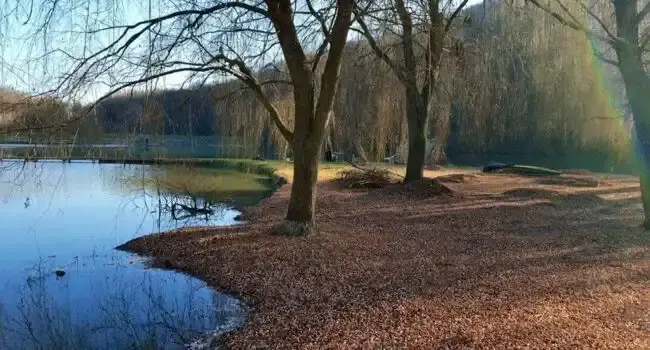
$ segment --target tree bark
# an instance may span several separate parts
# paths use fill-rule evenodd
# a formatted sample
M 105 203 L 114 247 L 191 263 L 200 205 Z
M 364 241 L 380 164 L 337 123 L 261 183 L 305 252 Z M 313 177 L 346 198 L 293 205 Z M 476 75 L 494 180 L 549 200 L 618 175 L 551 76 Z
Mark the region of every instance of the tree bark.
M 329 135 L 328 134 L 326 145 L 325 158 L 326 162 L 333 162 L 334 160 L 334 154 L 333 156 L 334 150 L 331 136 Z
M 637 18 L 637 0 L 618 0 L 614 2 L 618 36 L 623 40 L 614 44 L 619 63 L 619 67 L 626 89 L 626 93 L 631 107 L 638 144 L 638 151 L 642 168 L 640 177 L 642 198 L 645 219 L 644 227 L 650 230 L 650 101 L 647 95 L 650 90 L 650 77 L 645 70 L 642 55 L 642 50 L 639 44 L 639 22 Z
M 642 201 L 644 210 L 644 214 L 645 220 L 644 218 L 643 226 L 646 230 L 650 230 L 650 171 L 650 167 L 648 167 L 647 162 L 644 165 L 644 170 L 640 177 L 641 185 Z
M 340 0 L 336 1 L 337 10 L 331 28 L 325 28 L 322 49 L 329 47 L 328 54 L 320 81 L 320 88 L 316 89 L 314 75 L 318 66 L 309 62 L 303 49 L 294 21 L 293 4 L 287 0 L 267 0 L 266 2 L 269 17 L 273 23 L 292 81 L 295 111 L 295 124 L 293 133 L 285 130 L 283 134 L 291 144 L 294 160 L 294 176 L 286 219 L 281 228 L 281 233 L 288 235 L 307 235 L 315 230 L 315 211 L 316 185 L 318 173 L 318 164 L 322 149 L 322 145 L 329 121 L 338 84 L 340 69 L 349 29 L 351 25 L 354 0 Z M 272 113 L 274 122 L 283 130 L 277 114 Z M 268 111 L 275 112 L 271 105 Z
M 355 149 L 359 157 L 357 161 L 361 164 L 367 164 L 368 162 L 368 158 L 364 148 L 361 142 L 361 138 L 359 136 L 354 142 Z
M 431 152 L 430 159 L 427 163 L 427 165 L 442 166 L 446 165 L 447 161 L 447 158 L 445 150 L 447 143 L 448 135 L 437 135 L 434 139 L 435 143 Z
M 321 141 L 307 137 L 296 137 L 292 146 L 294 156 L 293 179 L 288 209 L 286 219 L 281 229 L 281 233 L 285 235 L 296 236 L 305 236 L 315 232 L 315 219 L 316 195 L 319 157 Z M 300 136 L 297 132 L 295 136 Z
M 436 108 L 429 108 L 430 112 L 435 112 L 433 134 L 435 142 L 434 146 L 427 162 L 428 165 L 445 165 L 447 162 L 446 152 L 445 152 L 449 138 L 450 128 L 451 104 L 446 92 L 437 91 L 437 102 L 432 106 Z
M 640 179 L 642 199 L 645 219 L 644 224 L 645 229 L 650 229 L 650 103 L 645 96 L 644 92 L 650 91 L 650 78 L 645 74 L 638 76 L 631 76 L 625 77 L 628 74 L 624 74 L 624 79 L 629 100 L 633 115 L 638 145 L 637 152 L 640 159 L 641 169 Z
M 428 118 L 423 104 L 416 96 L 407 93 L 407 102 L 408 146 L 407 166 L 405 178 L 405 182 L 417 181 L 422 179 L 425 161 L 426 151 L 426 126 Z

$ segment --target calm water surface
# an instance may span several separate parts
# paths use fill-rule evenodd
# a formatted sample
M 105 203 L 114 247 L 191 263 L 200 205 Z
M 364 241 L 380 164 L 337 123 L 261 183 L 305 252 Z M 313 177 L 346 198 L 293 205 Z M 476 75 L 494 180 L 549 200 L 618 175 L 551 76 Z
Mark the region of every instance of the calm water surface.
M 28 163 L 0 162 L 0 349 L 92 349 L 97 348 L 124 349 L 133 348 L 140 349 L 180 348 L 208 332 L 221 328 L 235 327 L 243 321 L 244 311 L 237 299 L 211 290 L 201 281 L 176 272 L 146 268 L 146 261 L 132 254 L 113 250 L 117 246 L 136 237 L 154 232 L 193 225 L 233 225 L 238 212 L 224 205 L 211 205 L 199 199 L 169 193 L 143 186 L 153 170 L 147 166 L 106 164 L 46 162 Z

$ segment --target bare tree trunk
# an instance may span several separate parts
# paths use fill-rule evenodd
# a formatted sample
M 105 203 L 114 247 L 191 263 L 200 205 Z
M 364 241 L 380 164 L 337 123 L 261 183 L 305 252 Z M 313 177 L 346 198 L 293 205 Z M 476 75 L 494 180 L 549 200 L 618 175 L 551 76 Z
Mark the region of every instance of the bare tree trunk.
M 399 61 L 395 60 L 382 49 L 362 16 L 357 12 L 357 20 L 365 37 L 373 50 L 388 66 L 396 75 L 405 88 L 408 131 L 408 155 L 405 182 L 422 180 L 427 148 L 427 136 L 428 112 L 431 107 L 430 102 L 433 93 L 438 87 L 438 72 L 441 60 L 445 38 L 453 21 L 467 4 L 468 0 L 462 0 L 448 18 L 441 10 L 441 2 L 437 0 L 430 0 L 420 3 L 421 7 L 416 10 L 414 5 L 402 0 L 395 0 L 392 7 L 389 21 L 399 19 L 401 46 L 401 56 Z M 448 136 L 441 133 L 437 150 L 436 162 L 444 162 L 444 151 Z M 416 41 L 423 34 L 419 28 L 427 28 L 427 41 L 425 45 Z M 416 54 L 415 46 L 423 49 L 423 64 L 418 67 L 421 55 Z M 374 14 L 370 20 L 376 19 Z M 422 16 L 422 12 L 427 15 Z
M 447 158 L 445 150 L 447 144 L 448 138 L 448 133 L 446 134 L 436 134 L 434 139 L 435 143 L 433 147 L 428 165 L 439 165 L 441 166 L 447 164 Z
M 638 76 L 629 76 L 624 79 L 630 104 L 634 117 L 634 124 L 639 145 L 638 150 L 642 168 L 640 176 L 642 199 L 645 219 L 644 226 L 646 229 L 650 229 L 650 103 L 645 95 L 650 88 L 650 78 L 645 74 Z
M 334 160 L 334 154 L 333 156 L 334 151 L 333 144 L 331 136 L 332 135 L 328 135 L 326 144 L 325 157 L 326 162 L 333 162 Z
M 650 77 L 645 70 L 639 43 L 639 22 L 637 18 L 637 0 L 625 1 L 619 0 L 614 2 L 618 36 L 623 39 L 623 43 L 615 43 L 615 48 L 618 58 L 620 71 L 623 78 L 629 103 L 633 114 L 635 128 L 637 135 L 642 168 L 642 172 L 640 177 L 642 197 L 645 218 L 644 227 L 650 230 L 650 102 L 647 95 L 650 90 Z
M 445 165 L 447 162 L 446 152 L 445 152 L 449 138 L 450 126 L 451 103 L 445 92 L 438 92 L 438 99 L 436 104 L 434 104 L 435 109 L 430 107 L 430 112 L 435 113 L 434 122 L 434 128 L 433 132 L 435 143 L 429 159 L 427 163 L 431 165 Z M 446 96 L 440 96 L 444 94 Z
M 295 138 L 293 146 L 294 161 L 293 174 L 293 179 L 290 198 L 286 220 L 281 230 L 283 234 L 288 235 L 295 236 L 310 235 L 315 229 L 315 216 L 316 196 L 318 168 L 318 162 L 320 154 L 320 142 L 316 140 Z
M 364 148 L 363 147 L 360 137 L 354 141 L 354 143 L 355 149 L 359 157 L 358 162 L 361 164 L 367 164 L 368 160 L 368 158 Z
M 640 177 L 641 185 L 642 200 L 644 211 L 645 221 L 644 219 L 643 227 L 648 230 L 650 230 L 650 172 L 650 168 L 647 161 L 644 163 L 644 167 L 643 172 Z
M 424 105 L 420 99 L 415 95 L 407 93 L 407 109 L 408 139 L 408 151 L 407 166 L 405 178 L 404 182 L 411 182 L 423 179 L 423 174 L 426 152 L 426 134 L 427 116 Z

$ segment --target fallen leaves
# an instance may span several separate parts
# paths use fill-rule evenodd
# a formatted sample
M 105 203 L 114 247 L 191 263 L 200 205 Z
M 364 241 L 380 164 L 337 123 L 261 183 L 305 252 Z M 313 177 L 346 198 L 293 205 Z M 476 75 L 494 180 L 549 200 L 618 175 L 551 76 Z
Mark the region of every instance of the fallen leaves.
M 232 348 L 421 348 L 425 349 L 584 348 L 650 349 L 650 235 L 638 227 L 642 219 L 637 182 L 626 178 L 608 179 L 608 187 L 572 186 L 573 182 L 539 184 L 535 179 L 508 175 L 472 175 L 471 181 L 427 180 L 411 185 L 392 185 L 380 190 L 350 191 L 330 183 L 320 184 L 317 217 L 320 234 L 306 238 L 287 238 L 267 234 L 283 219 L 289 192 L 288 185 L 248 213 L 248 224 L 221 230 L 188 230 L 163 234 L 128 242 L 127 249 L 165 258 L 169 264 L 207 280 L 215 288 L 248 298 L 252 308 L 247 324 L 228 339 Z

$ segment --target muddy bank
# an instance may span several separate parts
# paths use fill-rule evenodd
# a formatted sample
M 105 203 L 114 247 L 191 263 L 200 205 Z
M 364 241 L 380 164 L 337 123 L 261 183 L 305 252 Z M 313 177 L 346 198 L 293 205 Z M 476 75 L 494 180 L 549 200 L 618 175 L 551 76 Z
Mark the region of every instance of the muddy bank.
M 319 186 L 317 218 L 321 234 L 306 238 L 287 238 L 271 234 L 284 216 L 290 189 L 287 185 L 258 205 L 247 210 L 248 224 L 220 229 L 193 229 L 152 235 L 128 242 L 121 248 L 153 257 L 178 270 L 200 277 L 218 290 L 229 292 L 246 300 L 251 310 L 245 326 L 227 337 L 227 345 L 233 348 L 348 348 L 352 347 L 481 348 L 647 348 L 650 343 L 647 314 L 650 303 L 650 236 L 638 227 L 642 220 L 637 179 L 625 177 L 608 178 L 594 186 L 572 186 L 575 181 L 544 183 L 516 175 L 476 175 L 465 181 L 446 181 L 454 195 L 419 196 L 415 199 L 408 195 L 377 196 L 373 191 L 341 189 L 330 182 Z M 538 193 L 558 193 L 542 196 Z

